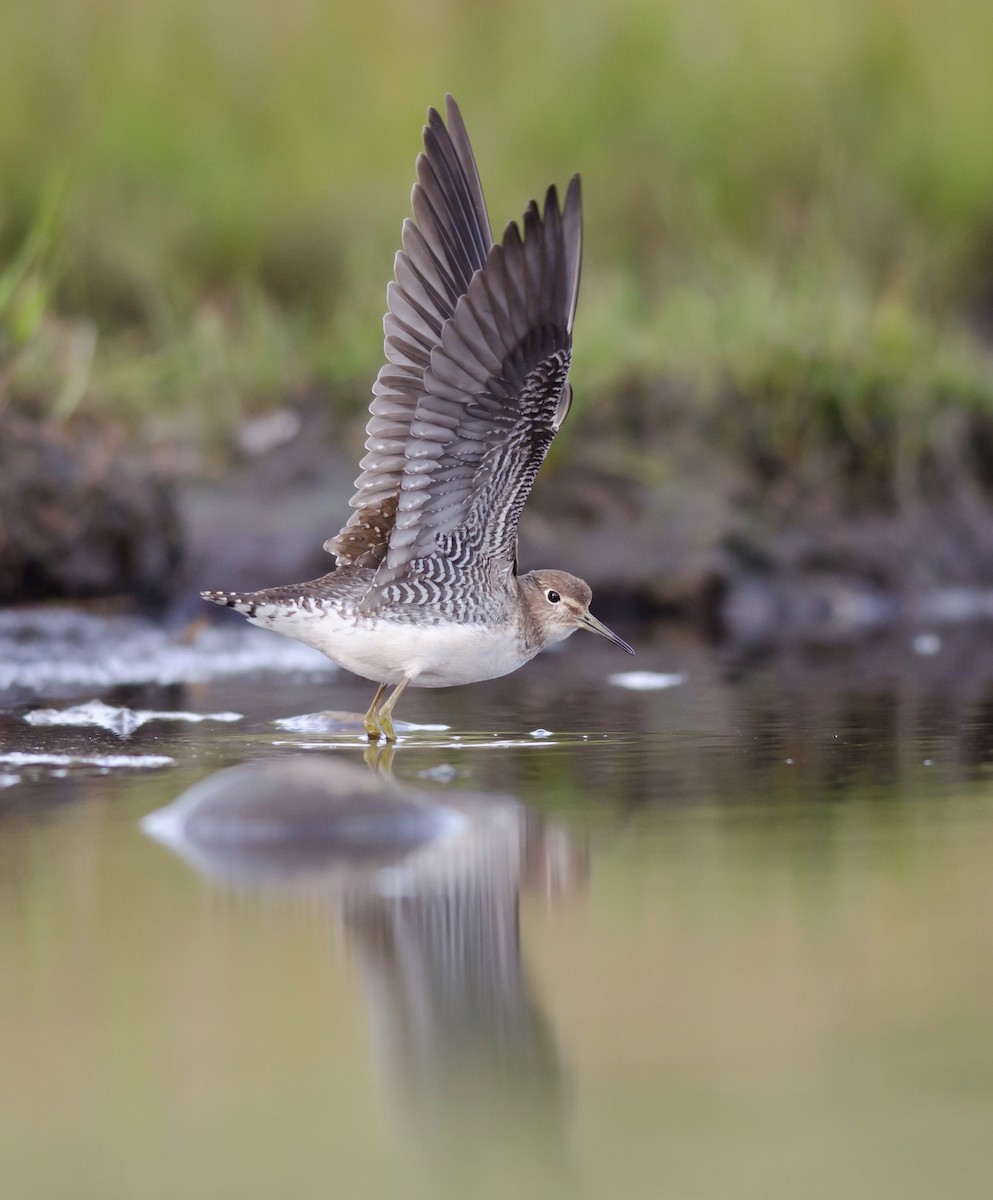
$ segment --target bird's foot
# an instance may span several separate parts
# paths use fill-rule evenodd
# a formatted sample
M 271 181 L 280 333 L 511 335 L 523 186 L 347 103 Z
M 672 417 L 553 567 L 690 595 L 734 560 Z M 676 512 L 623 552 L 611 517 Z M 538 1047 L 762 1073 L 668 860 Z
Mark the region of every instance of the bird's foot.
M 398 736 L 391 718 L 388 714 L 378 713 L 374 716 L 364 718 L 364 726 L 368 741 L 373 744 L 382 741 L 392 744 L 397 742 Z

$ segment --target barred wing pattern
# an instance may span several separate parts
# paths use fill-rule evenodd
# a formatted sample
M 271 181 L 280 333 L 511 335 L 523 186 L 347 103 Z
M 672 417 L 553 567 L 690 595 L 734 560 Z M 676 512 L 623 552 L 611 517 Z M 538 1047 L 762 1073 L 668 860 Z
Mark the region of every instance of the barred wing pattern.
M 388 287 L 388 312 L 384 320 L 386 363 L 375 380 L 365 451 L 351 504 L 356 510 L 338 535 L 325 543 L 325 549 L 337 556 L 338 565 L 378 566 L 385 558 L 407 460 L 405 452 L 433 350 L 440 345 L 444 325 L 453 318 L 459 298 L 467 292 L 473 275 L 483 266 L 493 239 L 474 157 L 459 109 L 450 95 L 446 99 L 447 128 L 438 112 L 430 108 L 424 134 L 425 151 L 417 159 L 417 179 L 411 196 L 414 219 L 403 222 L 402 249 L 395 258 L 395 280 Z
M 538 470 L 572 400 L 567 380 L 581 256 L 581 203 L 578 177 L 573 177 L 561 209 L 554 186 L 547 191 L 543 215 L 533 201 L 524 217 L 523 236 L 511 222 L 501 244 L 494 246 L 440 333 L 440 343 L 431 353 L 405 447 L 405 462 L 385 562 L 379 567 L 366 608 L 393 597 L 388 588 L 406 583 L 411 599 L 430 600 L 437 588 L 483 564 L 514 570 L 518 520 Z

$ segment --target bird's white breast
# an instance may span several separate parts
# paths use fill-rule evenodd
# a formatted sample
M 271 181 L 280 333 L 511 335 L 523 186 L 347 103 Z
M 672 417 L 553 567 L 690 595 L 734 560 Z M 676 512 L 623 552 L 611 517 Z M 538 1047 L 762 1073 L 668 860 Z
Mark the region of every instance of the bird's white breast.
M 260 607 L 252 622 L 311 645 L 342 667 L 371 681 L 395 684 L 408 675 L 413 686 L 442 687 L 481 681 L 511 673 L 534 656 L 536 649 L 527 648 L 512 624 L 492 626 L 446 622 L 422 625 L 369 618 L 353 621 L 332 610 L 312 611 Z

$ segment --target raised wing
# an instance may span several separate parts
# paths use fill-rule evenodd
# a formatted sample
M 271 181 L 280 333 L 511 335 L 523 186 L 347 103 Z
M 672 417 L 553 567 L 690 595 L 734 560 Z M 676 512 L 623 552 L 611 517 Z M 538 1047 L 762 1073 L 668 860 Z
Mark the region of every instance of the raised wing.
M 325 549 L 337 555 L 338 563 L 377 566 L 385 558 L 406 463 L 405 452 L 417 404 L 424 389 L 424 376 L 445 324 L 453 317 L 459 298 L 466 293 L 474 273 L 482 267 L 493 240 L 476 166 L 462 118 L 453 97 L 446 96 L 447 128 L 437 110 L 430 109 L 423 137 L 425 150 L 417 159 L 417 179 L 411 195 L 414 219 L 403 222 L 402 249 L 395 258 L 395 281 L 388 286 L 388 311 L 384 321 L 386 362 L 374 385 L 364 456 L 351 505 L 356 510 L 338 535 L 325 543 Z
M 533 201 L 524 216 L 522 237 L 516 224 L 508 225 L 502 243 L 493 247 L 445 326 L 427 365 L 405 448 L 403 472 L 385 561 L 376 574 L 376 590 L 402 577 L 441 578 L 453 567 L 465 568 L 475 560 L 501 561 L 514 570 L 518 521 L 537 472 L 572 400 L 567 380 L 581 259 L 581 207 L 579 178 L 572 179 L 561 209 L 554 186 L 548 190 L 543 215 Z

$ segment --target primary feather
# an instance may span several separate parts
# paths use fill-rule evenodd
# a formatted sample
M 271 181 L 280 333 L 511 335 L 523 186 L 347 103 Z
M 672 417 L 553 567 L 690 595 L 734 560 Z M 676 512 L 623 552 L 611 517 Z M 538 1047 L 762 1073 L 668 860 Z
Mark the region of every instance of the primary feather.
M 341 565 L 375 566 L 384 559 L 404 467 L 406 443 L 432 350 L 438 345 L 444 324 L 452 318 L 458 298 L 467 291 L 472 276 L 482 267 L 493 239 L 475 161 L 459 109 L 451 95 L 446 98 L 447 129 L 439 113 L 431 107 L 424 133 L 425 151 L 416 159 L 417 181 L 411 194 L 415 221 L 404 221 L 401 250 L 395 257 L 395 280 L 387 287 L 388 311 L 384 319 L 386 361 L 374 385 L 365 449 L 351 504 L 356 510 L 338 535 L 324 544 Z

